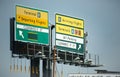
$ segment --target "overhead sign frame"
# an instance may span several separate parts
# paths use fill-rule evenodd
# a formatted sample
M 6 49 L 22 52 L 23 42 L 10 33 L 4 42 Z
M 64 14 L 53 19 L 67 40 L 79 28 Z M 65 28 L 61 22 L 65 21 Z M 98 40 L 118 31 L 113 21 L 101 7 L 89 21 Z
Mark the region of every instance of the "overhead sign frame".
M 38 44 L 47 45 L 49 44 L 49 25 L 48 27 L 49 23 L 48 16 L 48 12 L 43 10 L 40 10 L 32 8 L 22 6 L 18 5 L 16 5 L 16 18 L 15 33 L 15 40 L 17 41 L 26 42 Z
M 55 30 L 56 28 L 55 32 L 56 30 L 55 35 L 55 43 L 57 50 L 65 51 L 73 53 L 77 53 L 83 55 L 84 55 L 84 20 L 82 19 L 77 18 L 64 15 L 56 13 L 55 18 L 55 28 L 56 26 Z

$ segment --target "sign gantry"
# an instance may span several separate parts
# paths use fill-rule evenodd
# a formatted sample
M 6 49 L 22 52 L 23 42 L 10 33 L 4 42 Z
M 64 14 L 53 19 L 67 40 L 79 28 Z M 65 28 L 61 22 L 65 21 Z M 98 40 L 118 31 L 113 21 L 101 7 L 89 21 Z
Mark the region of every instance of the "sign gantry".
M 16 28 L 15 35 L 15 40 L 18 41 L 25 42 L 34 43 L 48 45 L 49 43 L 49 34 L 48 19 L 48 12 L 46 11 L 35 9 L 22 6 L 18 6 L 17 4 L 16 9 L 16 23 L 15 30 Z
M 84 21 L 81 19 L 76 18 L 64 15 L 58 14 L 56 14 L 56 39 L 55 43 L 56 41 L 56 46 L 58 50 L 66 51 L 71 52 L 82 54 L 84 54 Z

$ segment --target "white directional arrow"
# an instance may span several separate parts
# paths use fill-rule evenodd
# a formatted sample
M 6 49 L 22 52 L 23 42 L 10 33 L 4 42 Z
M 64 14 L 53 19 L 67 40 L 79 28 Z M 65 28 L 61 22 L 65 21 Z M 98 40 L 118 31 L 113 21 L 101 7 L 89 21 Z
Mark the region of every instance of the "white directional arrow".
M 23 32 L 24 31 L 19 30 L 19 34 L 24 40 Z
M 81 48 L 81 45 L 79 45 L 78 50 Z

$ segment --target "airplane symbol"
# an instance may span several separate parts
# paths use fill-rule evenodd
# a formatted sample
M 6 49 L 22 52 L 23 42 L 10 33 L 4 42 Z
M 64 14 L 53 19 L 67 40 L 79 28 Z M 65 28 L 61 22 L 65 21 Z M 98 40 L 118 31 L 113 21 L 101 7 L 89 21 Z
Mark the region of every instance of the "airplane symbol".
M 24 31 L 19 30 L 19 34 L 24 40 L 23 32 Z

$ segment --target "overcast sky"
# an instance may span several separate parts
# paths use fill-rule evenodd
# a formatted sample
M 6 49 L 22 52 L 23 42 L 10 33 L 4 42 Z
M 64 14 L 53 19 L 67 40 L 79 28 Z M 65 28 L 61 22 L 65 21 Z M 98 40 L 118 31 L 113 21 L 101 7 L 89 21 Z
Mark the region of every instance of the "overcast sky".
M 55 24 L 55 14 L 58 13 L 65 15 L 66 15 L 79 18 L 84 20 L 85 32 L 88 32 L 88 38 L 87 36 L 88 42 L 87 46 L 88 52 L 92 54 L 92 58 L 94 59 L 94 54 L 99 55 L 100 59 L 100 63 L 104 65 L 104 67 L 100 67 L 99 69 L 105 69 L 115 71 L 120 71 L 120 60 L 119 62 L 120 56 L 120 40 L 119 42 L 120 36 L 120 0 L 0 0 L 0 43 L 0 50 L 1 54 L 0 55 L 0 77 L 29 77 L 29 73 L 19 72 L 11 72 L 10 74 L 9 70 L 11 54 L 10 47 L 9 42 L 10 44 L 9 21 L 10 17 L 15 17 L 15 7 L 16 5 L 20 5 L 24 6 L 38 9 L 43 10 L 45 10 L 49 12 L 49 22 L 53 24 Z M 91 68 L 88 69 L 84 68 L 80 68 L 72 66 L 59 64 L 56 66 L 59 66 L 63 67 L 65 77 L 67 77 L 68 73 L 77 73 L 80 71 L 84 73 L 89 72 L 91 72 Z M 26 60 L 28 65 L 29 65 L 29 60 L 27 60 L 23 59 L 23 67 Z M 59 71 L 60 73 L 61 69 L 61 68 L 57 67 Z M 20 64 L 20 60 L 18 58 L 19 62 L 19 66 Z M 92 68 L 93 70 L 99 68 Z

